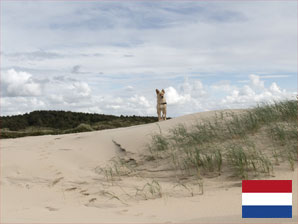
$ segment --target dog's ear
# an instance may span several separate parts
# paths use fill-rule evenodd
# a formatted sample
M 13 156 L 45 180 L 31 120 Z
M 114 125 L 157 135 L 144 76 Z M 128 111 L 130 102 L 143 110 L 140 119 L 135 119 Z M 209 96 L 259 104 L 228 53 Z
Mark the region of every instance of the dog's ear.
M 156 93 L 159 94 L 159 90 L 157 89 L 156 88 Z
M 162 88 L 161 92 L 165 93 L 165 90 L 163 89 Z

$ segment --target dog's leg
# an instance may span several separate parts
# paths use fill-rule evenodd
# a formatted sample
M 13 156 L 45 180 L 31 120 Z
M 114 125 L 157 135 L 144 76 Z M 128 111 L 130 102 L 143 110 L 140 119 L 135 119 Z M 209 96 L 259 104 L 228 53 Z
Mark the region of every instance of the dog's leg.
M 162 113 L 162 120 L 166 120 L 166 108 L 163 108 Z
M 166 116 L 165 112 L 163 112 L 163 116 L 162 119 L 165 120 L 166 120 Z
M 161 111 L 159 110 L 157 111 L 158 117 L 158 121 L 162 120 L 161 119 Z

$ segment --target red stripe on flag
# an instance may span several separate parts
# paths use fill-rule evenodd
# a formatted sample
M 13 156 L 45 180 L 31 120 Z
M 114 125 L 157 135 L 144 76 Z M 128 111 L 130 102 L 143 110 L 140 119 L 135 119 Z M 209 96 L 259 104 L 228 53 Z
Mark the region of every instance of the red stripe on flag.
M 242 180 L 242 192 L 245 193 L 291 193 L 292 191 L 292 180 Z

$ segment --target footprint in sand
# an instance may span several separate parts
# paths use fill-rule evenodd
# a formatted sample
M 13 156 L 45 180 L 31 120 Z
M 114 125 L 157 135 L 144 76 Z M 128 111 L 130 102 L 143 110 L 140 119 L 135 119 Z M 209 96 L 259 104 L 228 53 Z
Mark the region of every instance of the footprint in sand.
M 118 211 L 119 214 L 123 214 L 128 212 L 128 209 L 125 209 Z
M 90 200 L 89 198 L 89 203 L 91 203 L 97 200 L 97 198 L 91 198 Z
M 85 196 L 89 196 L 91 194 L 86 191 L 88 190 L 81 190 L 80 193 Z
M 47 159 L 48 159 L 49 155 L 50 155 L 52 154 L 46 151 L 42 151 L 39 155 L 40 159 L 44 160 Z
M 65 189 L 65 191 L 73 191 L 79 188 L 76 187 L 73 187 Z
M 51 182 L 50 186 L 51 185 L 52 187 L 59 183 L 63 178 L 64 180 L 64 177 L 60 177 L 55 179 Z
M 48 206 L 46 207 L 45 208 L 49 211 L 58 211 L 60 209 Z
M 73 149 L 65 148 L 61 148 L 58 150 L 63 151 L 69 151 Z

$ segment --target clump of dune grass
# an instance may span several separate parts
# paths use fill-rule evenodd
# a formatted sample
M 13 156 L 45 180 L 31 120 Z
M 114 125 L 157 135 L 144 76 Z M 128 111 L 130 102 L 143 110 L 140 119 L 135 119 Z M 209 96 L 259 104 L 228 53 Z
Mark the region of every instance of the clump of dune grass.
M 289 163 L 290 167 L 291 170 L 294 171 L 295 165 L 296 163 L 297 165 L 298 155 L 297 148 L 297 144 L 293 144 L 295 145 L 290 145 L 286 146 L 285 151 L 284 151 L 281 153 L 280 153 L 285 160 Z
M 233 170 L 235 176 L 241 178 L 247 178 L 252 172 L 255 176 L 261 173 L 270 174 L 273 170 L 272 159 L 275 163 L 279 163 L 280 152 L 274 148 L 273 154 L 263 153 L 260 148 L 255 148 L 254 144 L 247 140 L 249 136 L 253 136 L 264 131 L 286 151 L 283 156 L 289 163 L 292 170 L 295 165 L 295 161 L 297 161 L 297 101 L 289 100 L 270 104 L 261 104 L 252 109 L 237 113 L 222 113 L 218 114 L 211 120 L 203 122 L 198 122 L 190 127 L 180 124 L 170 130 L 168 134 L 157 134 L 152 136 L 152 140 L 149 145 L 149 149 L 152 154 L 159 152 L 159 157 L 170 159 L 172 165 L 175 170 L 192 175 L 214 173 L 220 174 L 222 171 L 222 165 L 225 164 Z
M 164 151 L 168 150 L 169 146 L 169 141 L 166 137 L 161 134 L 156 134 L 151 136 L 152 140 L 150 144 L 147 145 L 147 147 L 149 150 L 151 154 L 151 155 L 146 157 L 146 160 L 149 161 L 154 160 L 158 158 L 161 158 L 161 153 L 162 155 Z
M 269 127 L 269 132 L 272 138 L 275 142 L 277 142 L 282 145 L 286 145 L 288 143 L 286 142 L 294 141 L 292 142 L 297 142 L 298 135 L 297 128 L 297 123 L 275 123 Z
M 194 191 L 193 187 L 192 187 L 185 183 L 179 182 L 173 186 L 174 189 L 179 187 L 180 188 L 187 190 L 187 191 L 191 194 L 189 195 L 193 197 L 194 195 Z
M 180 171 L 182 175 L 184 173 L 191 174 L 196 172 L 196 177 L 198 173 L 216 173 L 220 175 L 222 169 L 223 157 L 221 149 L 216 147 L 212 145 L 207 145 L 201 146 L 192 144 L 191 146 L 187 144 L 183 145 L 177 144 L 172 142 L 170 145 L 168 150 L 164 152 L 165 157 L 170 158 L 171 163 L 174 169 Z
M 154 151 L 163 151 L 167 150 L 169 143 L 167 139 L 167 138 L 162 135 L 153 135 L 152 138 L 153 143 L 152 146 L 155 147 L 151 149 Z
M 95 171 L 98 173 L 103 175 L 107 181 L 110 181 L 119 180 L 121 176 L 126 176 L 134 172 L 135 172 L 134 167 L 129 163 L 123 159 L 118 157 L 114 157 L 116 158 L 111 159 L 109 163 L 106 165 L 102 167 L 97 167 Z
M 286 160 L 289 164 L 291 170 L 294 170 L 294 167 L 297 162 L 298 152 L 297 137 L 298 139 L 297 130 L 297 123 L 295 122 L 286 122 L 280 123 L 280 122 L 269 126 L 268 129 L 268 134 L 271 138 L 273 140 L 274 144 L 278 146 L 279 145 L 282 149 L 283 150 L 278 150 L 275 148 L 273 152 L 274 157 L 278 164 L 278 158 Z
M 146 200 L 151 199 L 157 198 L 161 198 L 162 196 L 162 188 L 158 181 L 157 181 L 153 179 L 151 182 L 147 182 L 144 186 L 140 188 L 136 188 L 135 198 L 139 196 Z
M 239 177 L 243 179 L 247 179 L 248 177 L 249 172 L 252 171 L 256 174 L 259 172 L 270 174 L 270 173 L 272 169 L 272 165 L 270 160 L 260 152 L 253 148 L 247 147 L 249 148 L 245 149 L 240 145 L 231 145 L 228 149 L 226 156 L 227 156 L 227 160 L 228 164 L 232 169 L 234 173 L 234 175 Z
M 254 112 L 259 120 L 260 121 L 264 123 L 274 122 L 283 121 L 297 121 L 297 101 L 293 100 L 289 100 L 285 101 L 276 102 L 273 104 L 262 104 L 254 108 Z
M 103 190 L 102 189 L 99 193 L 104 196 L 107 197 L 108 197 L 109 200 L 111 200 L 115 199 L 122 203 L 122 204 L 127 205 L 129 205 L 121 199 L 117 194 L 111 191 Z
M 198 194 L 201 195 L 203 195 L 204 194 L 203 181 L 202 179 L 198 179 L 195 183 L 190 184 L 185 182 L 179 181 L 173 186 L 173 189 L 180 189 L 180 191 L 186 190 L 190 195 L 192 197 Z
M 212 149 L 209 151 L 206 150 L 206 148 L 201 149 L 198 147 L 196 147 L 191 150 L 185 153 L 186 155 L 184 158 L 185 169 L 196 168 L 197 170 L 201 168 L 205 171 L 210 172 L 216 171 L 220 172 L 221 171 L 222 161 L 222 155 L 220 150 L 218 149 Z

